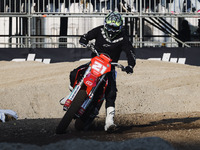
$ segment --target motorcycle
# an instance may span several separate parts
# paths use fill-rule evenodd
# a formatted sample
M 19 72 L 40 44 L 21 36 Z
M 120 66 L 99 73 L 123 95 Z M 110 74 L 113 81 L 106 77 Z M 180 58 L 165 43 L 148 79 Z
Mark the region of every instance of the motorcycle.
M 56 134 L 61 134 L 65 133 L 69 125 L 74 118 L 75 120 L 75 128 L 78 130 L 88 130 L 94 120 L 98 114 L 104 100 L 104 99 L 106 88 L 108 84 L 108 80 L 106 76 L 107 73 L 111 72 L 111 67 L 112 65 L 122 69 L 122 71 L 125 71 L 125 67 L 122 65 L 118 63 L 112 62 L 112 60 L 108 55 L 104 54 L 99 54 L 95 48 L 93 44 L 89 44 L 86 46 L 96 54 L 96 56 L 92 58 L 87 68 L 82 68 L 78 70 L 76 76 L 74 85 L 72 90 L 69 96 L 66 96 L 64 99 L 66 100 L 64 105 L 63 108 L 66 112 L 65 114 L 58 125 L 56 129 Z

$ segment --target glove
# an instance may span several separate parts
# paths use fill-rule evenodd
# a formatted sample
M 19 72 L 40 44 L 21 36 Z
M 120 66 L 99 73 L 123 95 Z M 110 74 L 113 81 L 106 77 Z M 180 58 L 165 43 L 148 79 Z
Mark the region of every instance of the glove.
M 127 74 L 132 74 L 133 72 L 133 67 L 131 66 L 127 66 L 126 65 L 125 70 Z
M 85 37 L 87 35 L 83 35 L 80 39 L 79 42 L 83 47 L 87 47 L 88 41 Z

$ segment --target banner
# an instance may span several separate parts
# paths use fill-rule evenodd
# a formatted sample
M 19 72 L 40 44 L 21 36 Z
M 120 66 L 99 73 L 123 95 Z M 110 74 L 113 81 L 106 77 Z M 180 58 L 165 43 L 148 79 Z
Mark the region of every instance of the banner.
M 22 48 L 0 48 L 0 61 L 37 61 L 42 62 L 47 64 L 50 63 L 65 62 L 69 62 L 78 61 L 82 59 L 89 59 L 91 55 L 91 51 L 85 48 L 38 48 L 34 49 Z M 176 63 L 200 66 L 200 49 L 198 48 L 167 48 L 163 47 L 161 48 L 139 48 L 135 49 L 136 57 L 138 59 L 158 60 Z M 126 56 L 124 52 L 122 52 L 120 59 L 121 60 L 126 60 Z

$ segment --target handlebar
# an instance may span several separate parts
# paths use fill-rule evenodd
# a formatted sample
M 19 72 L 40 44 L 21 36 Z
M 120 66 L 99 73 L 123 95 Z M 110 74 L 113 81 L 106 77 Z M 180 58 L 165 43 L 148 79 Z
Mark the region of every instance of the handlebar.
M 121 71 L 126 71 L 124 66 L 121 64 L 115 62 L 111 62 L 111 65 L 113 65 L 119 68 L 121 68 Z
M 87 43 L 87 48 L 88 48 L 98 56 L 100 55 L 96 49 L 95 48 L 93 43 L 89 43 L 88 45 Z M 122 71 L 126 71 L 124 66 L 121 64 L 115 62 L 111 62 L 111 65 L 116 66 L 116 67 L 121 68 Z
M 97 50 L 95 48 L 93 43 L 89 43 L 91 44 L 87 44 L 87 48 L 88 48 L 98 56 L 99 56 L 99 54 Z

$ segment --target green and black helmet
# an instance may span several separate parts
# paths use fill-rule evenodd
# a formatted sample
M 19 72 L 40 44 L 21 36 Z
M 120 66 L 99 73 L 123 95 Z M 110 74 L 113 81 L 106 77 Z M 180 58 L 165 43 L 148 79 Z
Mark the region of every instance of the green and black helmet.
M 121 13 L 116 12 L 113 12 L 109 13 L 106 17 L 104 21 L 104 28 L 106 35 L 109 39 L 113 39 L 119 32 L 121 32 L 123 24 L 123 20 L 121 15 L 119 14 Z

